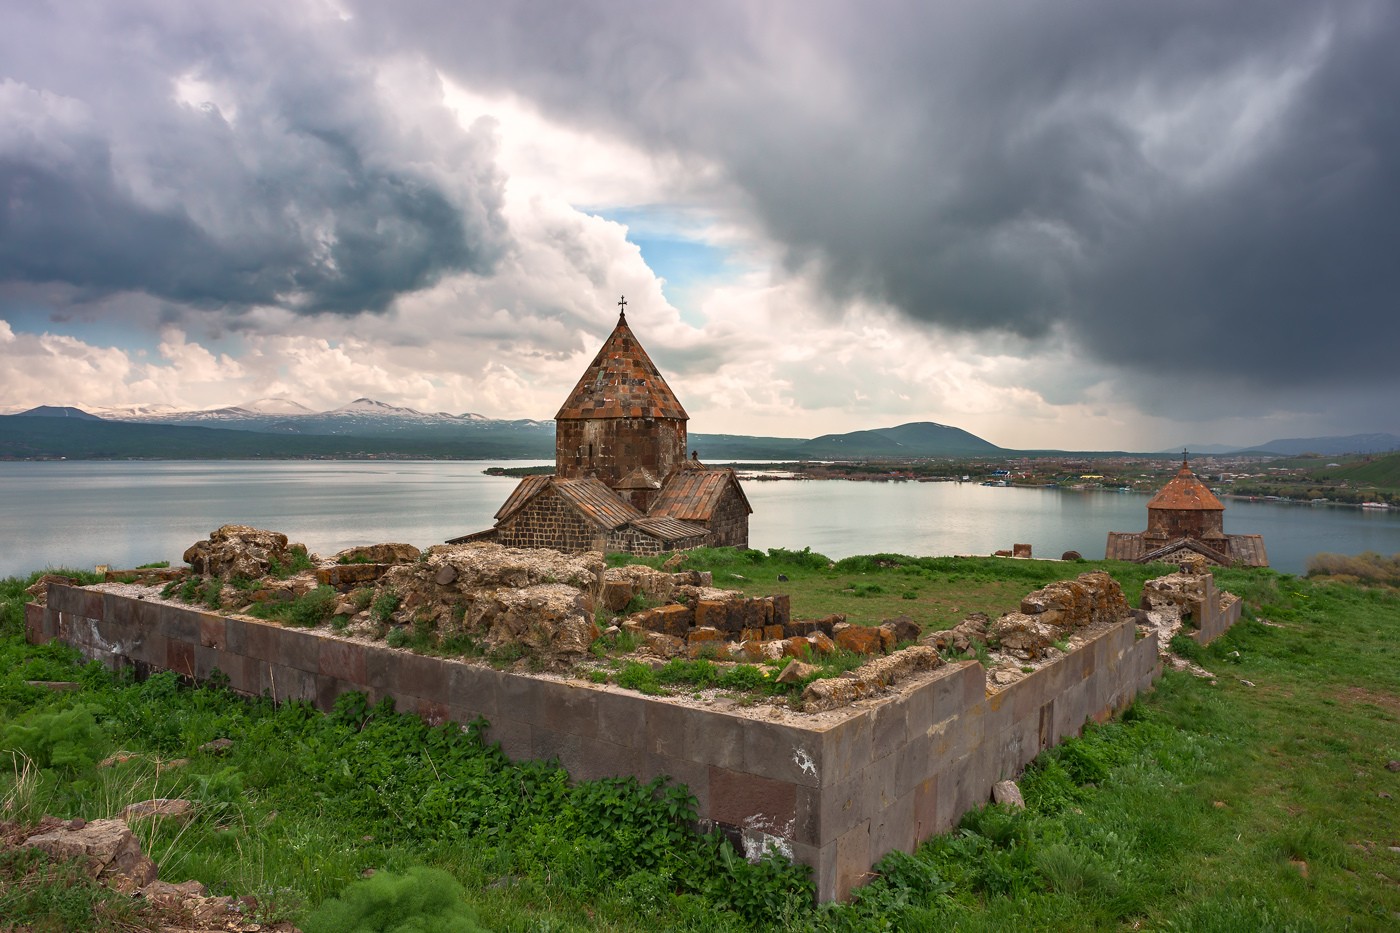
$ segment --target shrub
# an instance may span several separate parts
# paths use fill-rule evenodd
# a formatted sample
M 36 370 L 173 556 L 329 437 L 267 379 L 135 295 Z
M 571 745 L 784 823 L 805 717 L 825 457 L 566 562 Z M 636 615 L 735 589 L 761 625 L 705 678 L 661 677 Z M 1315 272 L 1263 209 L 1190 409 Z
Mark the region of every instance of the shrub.
M 443 870 L 419 866 L 400 874 L 380 872 L 367 879 L 350 884 L 339 897 L 324 902 L 305 920 L 305 933 L 474 933 L 486 930 L 478 924 L 474 911 L 464 901 L 464 889 L 452 876 Z
M 102 733 L 93 714 L 98 711 L 95 706 L 79 705 L 70 708 L 51 711 L 35 711 L 17 720 L 0 731 L 0 752 L 24 754 L 41 768 L 54 768 L 75 771 L 84 769 L 95 763 L 101 755 Z
M 328 620 L 334 611 L 338 594 L 333 587 L 322 585 L 287 603 L 266 603 L 254 606 L 248 611 L 261 618 L 275 619 L 289 625 L 304 627 L 314 627 Z
M 401 603 L 401 597 L 391 587 L 381 592 L 371 603 L 371 615 L 374 620 L 381 622 L 387 622 L 398 609 Z

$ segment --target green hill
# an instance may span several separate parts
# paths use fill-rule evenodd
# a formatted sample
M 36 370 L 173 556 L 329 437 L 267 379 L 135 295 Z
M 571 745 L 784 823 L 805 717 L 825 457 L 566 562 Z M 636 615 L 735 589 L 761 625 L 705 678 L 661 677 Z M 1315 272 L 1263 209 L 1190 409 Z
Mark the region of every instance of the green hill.
M 1386 455 L 1368 458 L 1339 467 L 1319 469 L 1315 472 L 1317 476 L 1331 482 L 1346 481 L 1354 485 L 1369 486 L 1385 489 L 1400 489 L 1400 452 Z

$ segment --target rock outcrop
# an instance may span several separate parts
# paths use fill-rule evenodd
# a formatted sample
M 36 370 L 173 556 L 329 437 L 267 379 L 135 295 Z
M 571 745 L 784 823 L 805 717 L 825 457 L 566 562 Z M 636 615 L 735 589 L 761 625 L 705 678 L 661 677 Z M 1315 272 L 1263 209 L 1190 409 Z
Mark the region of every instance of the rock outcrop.
M 292 561 L 287 535 L 242 525 L 230 524 L 223 526 L 211 533 L 208 539 L 197 542 L 184 552 L 183 559 L 196 574 L 212 576 L 228 579 L 237 577 L 251 580 L 263 577 L 270 573 L 274 563 L 285 566 Z

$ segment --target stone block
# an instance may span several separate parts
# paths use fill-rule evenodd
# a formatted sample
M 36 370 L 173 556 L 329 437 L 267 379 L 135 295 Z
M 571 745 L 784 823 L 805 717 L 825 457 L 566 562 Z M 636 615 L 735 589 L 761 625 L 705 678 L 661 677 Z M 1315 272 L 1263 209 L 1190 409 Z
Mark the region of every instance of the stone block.
M 595 709 L 595 734 L 599 739 L 618 746 L 647 751 L 647 721 L 649 701 L 635 697 L 602 690 L 590 690 L 590 697 Z
M 320 658 L 326 638 L 300 630 L 283 628 L 277 631 L 278 655 L 273 660 L 284 665 L 314 674 L 323 673 L 320 669 Z
M 722 823 L 760 831 L 774 836 L 791 837 L 797 814 L 795 786 L 791 783 L 709 765 L 709 785 L 711 792 L 710 818 Z
M 834 641 L 839 648 L 859 654 L 869 655 L 882 654 L 884 649 L 883 645 L 882 634 L 878 629 L 859 625 L 846 625 L 837 629 L 834 636 Z
M 223 647 L 232 652 L 241 655 L 247 655 L 247 624 L 242 619 L 232 618 L 226 618 L 224 627 L 226 641 Z
M 915 845 L 934 835 L 944 832 L 949 826 L 940 825 L 938 821 L 937 805 L 938 801 L 938 774 L 933 774 L 922 781 L 914 788 L 914 812 L 913 816 Z
M 662 755 L 648 754 L 641 765 L 647 780 L 657 777 L 668 777 L 670 785 L 686 787 L 697 800 L 697 811 L 702 821 L 710 811 L 712 800 L 709 788 L 709 766 L 705 763 Z
M 325 674 L 319 674 L 314 677 L 316 691 L 315 704 L 317 708 L 323 712 L 329 712 L 333 710 L 337 701 L 341 695 L 351 692 L 355 692 L 356 688 L 347 682 Z
M 813 654 L 813 645 L 808 639 L 801 637 L 784 638 L 783 645 L 783 656 L 806 660 Z
M 916 844 L 916 829 L 914 817 L 914 804 L 915 794 L 912 788 L 871 817 L 870 849 L 869 856 L 873 863 L 892 851 L 912 852 Z
M 838 838 L 836 844 L 835 889 L 836 897 L 846 901 L 854 889 L 864 884 L 873 877 L 870 869 L 872 865 L 871 854 L 870 820 L 866 819 L 849 829 Z
M 499 745 L 503 753 L 512 761 L 530 760 L 533 755 L 532 727 L 530 723 L 504 717 L 500 717 L 490 723 L 484 734 L 484 739 L 487 743 Z
M 896 750 L 905 746 L 909 741 L 907 722 L 908 707 L 902 696 L 884 698 L 869 710 L 868 714 L 871 719 L 871 732 L 872 758 L 878 761 Z
M 230 665 L 230 656 L 226 656 L 226 653 L 217 648 L 199 645 L 194 647 L 195 677 L 202 682 L 209 680 L 215 671 L 226 673 L 225 668 Z
M 261 667 L 266 663 L 254 658 L 241 655 L 230 655 L 228 663 L 229 667 L 225 672 L 230 678 L 229 688 L 239 693 L 250 696 L 259 696 L 261 691 Z
M 275 662 L 280 660 L 280 627 L 268 623 L 245 621 L 245 654 L 266 661 Z
M 221 649 L 227 646 L 227 621 L 224 617 L 206 615 L 201 617 L 199 621 L 199 645 L 203 647 Z
M 647 772 L 647 755 L 643 749 L 613 744 L 602 739 L 573 736 L 558 739 L 563 743 L 556 755 L 565 766 L 573 781 L 594 780 L 610 777 L 635 777 L 640 781 L 651 780 Z M 536 749 L 541 749 L 541 730 L 535 729 L 535 741 Z
M 545 682 L 535 682 L 542 690 L 542 695 L 535 708 L 543 714 L 537 721 L 539 726 L 553 731 L 591 738 L 598 736 L 597 691 L 585 687 Z
M 315 672 L 357 685 L 357 689 L 364 689 L 370 686 L 367 674 L 367 657 L 371 650 L 363 644 L 335 638 L 322 638 L 319 643 Z
M 685 756 L 695 760 L 733 770 L 743 770 L 745 766 L 745 741 L 744 728 L 750 721 L 740 717 L 714 712 L 683 708 L 684 715 L 682 719 Z
M 493 670 L 461 663 L 451 663 L 449 670 L 448 703 L 454 712 L 454 719 L 464 724 L 480 716 L 490 720 L 498 714 L 497 698 L 502 675 Z
M 833 726 L 826 731 L 822 739 L 822 784 L 833 784 L 855 777 L 872 761 L 872 743 L 871 720 L 867 714 L 859 714 Z
M 772 605 L 772 624 L 787 626 L 791 621 L 791 602 L 789 594 L 780 594 L 769 597 Z M 810 632 L 800 633 L 795 632 L 790 634 L 810 634 Z
M 816 654 L 824 656 L 832 654 L 836 649 L 835 642 L 825 633 L 821 631 L 817 631 L 807 637 L 807 640 Z
M 167 640 L 166 660 L 164 665 L 165 669 L 173 671 L 180 675 L 193 678 L 195 674 L 195 645 L 191 642 L 171 640 Z
M 450 702 L 450 670 L 447 662 L 437 658 L 415 654 L 407 651 L 395 651 L 388 691 L 399 697 L 419 697 L 446 705 Z
M 763 640 L 780 640 L 784 638 L 784 630 L 782 626 L 778 625 L 767 625 L 762 627 Z
M 686 724 L 690 715 L 697 712 L 667 703 L 648 702 L 646 708 L 646 749 L 649 755 L 660 756 L 670 759 L 687 759 L 691 757 L 688 753 L 686 740 L 687 734 Z
M 604 582 L 602 592 L 602 604 L 612 612 L 622 612 L 636 595 L 637 588 L 634 582 L 628 579 L 609 579 Z
M 739 769 L 757 775 L 798 785 L 815 786 L 823 783 L 824 749 L 822 732 L 790 725 L 745 719 L 742 724 L 743 740 L 743 766 Z
M 638 620 L 643 627 L 650 631 L 675 637 L 685 637 L 692 628 L 695 618 L 694 610 L 682 604 L 674 604 L 653 609 L 639 616 Z
M 719 630 L 727 626 L 728 606 L 725 600 L 705 599 L 696 600 L 695 611 L 695 626 Z
M 49 640 L 43 631 L 44 615 L 44 607 L 31 603 L 26 603 L 24 610 L 24 628 L 26 641 L 31 644 L 43 644 Z

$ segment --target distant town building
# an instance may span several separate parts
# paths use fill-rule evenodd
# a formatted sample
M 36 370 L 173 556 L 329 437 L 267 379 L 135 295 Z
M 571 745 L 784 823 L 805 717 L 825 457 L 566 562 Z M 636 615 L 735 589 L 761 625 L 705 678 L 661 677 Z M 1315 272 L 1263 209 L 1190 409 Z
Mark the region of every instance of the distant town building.
M 1148 503 L 1148 529 L 1141 533 L 1109 532 L 1105 558 L 1141 563 L 1174 561 L 1188 552 L 1198 554 L 1214 565 L 1267 567 L 1268 561 L 1262 536 L 1255 534 L 1226 534 L 1223 530 L 1224 504 L 1194 475 L 1184 454 L 1179 472 Z
M 450 540 L 452 544 L 484 539 L 512 547 L 547 547 L 569 552 L 600 550 L 648 554 L 704 546 L 748 546 L 748 516 L 753 512 L 733 470 L 707 467 L 694 454 L 686 458 L 688 415 L 627 325 L 624 298 L 618 323 L 557 414 L 555 474 L 524 477 L 497 513 L 494 528 Z

